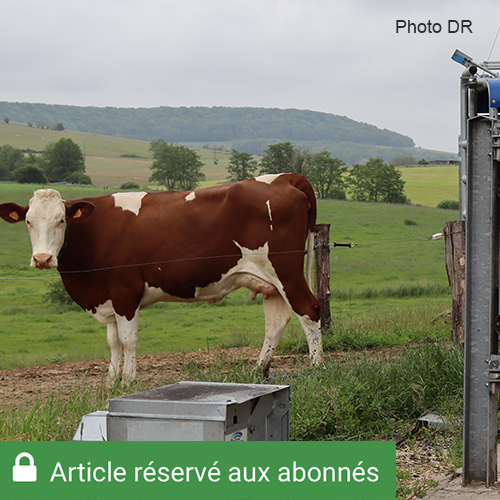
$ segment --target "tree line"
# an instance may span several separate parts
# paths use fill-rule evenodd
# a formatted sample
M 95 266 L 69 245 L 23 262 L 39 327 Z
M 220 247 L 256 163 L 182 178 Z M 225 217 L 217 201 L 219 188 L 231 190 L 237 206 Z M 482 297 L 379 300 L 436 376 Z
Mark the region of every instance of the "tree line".
M 92 184 L 89 176 L 85 174 L 85 160 L 80 146 L 68 138 L 62 138 L 57 142 L 48 144 L 40 154 L 33 151 L 26 151 L 7 145 L 0 147 L 0 181 L 13 181 L 19 183 L 25 183 L 44 184 L 48 182 L 66 182 L 72 184 Z
M 319 198 L 347 199 L 347 193 L 352 200 L 408 204 L 408 199 L 404 193 L 404 182 L 401 178 L 401 173 L 393 163 L 387 163 L 380 158 L 370 158 L 365 164 L 355 164 L 349 168 L 342 159 L 332 157 L 330 152 L 326 150 L 316 153 L 312 153 L 302 147 L 295 147 L 290 141 L 267 146 L 264 155 L 258 163 L 250 153 L 231 150 L 227 171 L 227 181 L 241 181 L 258 175 L 288 173 L 292 172 L 304 175 L 309 179 Z M 22 150 L 6 145 L 0 148 L 0 180 L 27 183 L 43 184 L 49 182 L 67 182 L 73 184 L 91 184 L 91 179 L 85 172 L 85 159 L 80 147 L 68 137 L 47 145 L 41 155 L 30 151 L 25 154 Z M 186 146 L 159 139 L 150 143 L 150 151 L 153 157 L 150 180 L 164 186 L 169 190 L 193 190 L 206 178 L 201 170 L 204 165 L 196 151 Z
M 23 123 L 64 123 L 66 129 L 150 141 L 162 136 L 173 142 L 203 142 L 249 140 L 259 138 L 270 140 L 312 141 L 348 142 L 389 147 L 414 147 L 414 142 L 410 137 L 372 125 L 355 121 L 344 116 L 305 110 L 287 109 L 211 107 L 167 107 L 145 108 L 83 107 L 75 106 L 0 102 L 0 116 L 7 116 L 13 121 Z
M 330 152 L 325 150 L 317 153 L 311 153 L 305 149 L 296 147 L 289 141 L 268 146 L 260 162 L 256 162 L 252 154 L 232 149 L 227 169 L 229 181 L 241 181 L 257 175 L 287 173 L 293 172 L 307 176 L 319 198 L 346 199 L 348 193 L 353 200 L 405 204 L 411 202 L 404 193 L 405 182 L 401 179 L 401 172 L 391 163 L 387 163 L 380 158 L 370 158 L 365 164 L 356 164 L 349 168 L 342 159 L 332 157 Z M 191 190 L 196 188 L 205 177 L 201 170 L 203 164 L 195 150 L 160 139 L 151 143 L 150 147 L 153 157 L 151 181 L 165 186 L 169 189 Z

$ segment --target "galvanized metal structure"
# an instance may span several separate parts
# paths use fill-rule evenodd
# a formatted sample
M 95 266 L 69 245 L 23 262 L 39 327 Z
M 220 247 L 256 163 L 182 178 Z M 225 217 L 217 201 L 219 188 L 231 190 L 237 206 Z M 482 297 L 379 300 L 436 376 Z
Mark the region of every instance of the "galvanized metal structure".
M 451 58 L 466 67 L 461 76 L 461 131 L 459 146 L 461 158 L 460 173 L 460 214 L 466 221 L 466 269 L 464 399 L 463 483 L 466 485 L 478 480 L 489 486 L 497 481 L 497 431 L 498 393 L 500 381 L 500 357 L 498 353 L 498 336 L 500 332 L 499 282 L 500 220 L 500 123 L 498 116 L 500 105 L 500 76 L 492 70 L 500 68 L 500 64 L 488 62 L 477 64 L 467 55 L 457 50 Z
M 179 382 L 173 384 L 109 400 L 109 411 L 107 415 L 107 441 L 289 441 L 289 415 L 290 387 L 273 385 L 199 382 Z

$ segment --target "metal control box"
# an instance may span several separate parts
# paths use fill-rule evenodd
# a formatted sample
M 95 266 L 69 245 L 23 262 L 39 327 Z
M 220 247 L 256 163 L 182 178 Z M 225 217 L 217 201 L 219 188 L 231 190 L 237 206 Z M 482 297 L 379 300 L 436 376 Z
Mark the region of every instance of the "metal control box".
M 192 382 L 179 382 L 174 384 L 168 385 L 134 394 L 111 399 L 107 416 L 107 429 L 108 441 L 230 441 L 234 440 L 247 441 L 289 441 L 289 420 L 290 386 L 250 384 Z

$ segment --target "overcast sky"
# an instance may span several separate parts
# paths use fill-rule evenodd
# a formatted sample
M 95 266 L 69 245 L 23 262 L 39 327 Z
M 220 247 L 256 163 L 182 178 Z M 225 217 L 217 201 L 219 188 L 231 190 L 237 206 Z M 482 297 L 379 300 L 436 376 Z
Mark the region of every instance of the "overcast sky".
M 17 0 L 2 3 L 0 28 L 0 101 L 120 107 L 197 106 L 269 107 L 306 109 L 342 115 L 410 136 L 421 147 L 456 152 L 459 127 L 459 78 L 463 68 L 450 59 L 456 47 L 480 62 L 488 59 L 500 22 L 500 3 L 495 0 L 185 0 Z M 405 28 L 396 33 L 397 19 L 417 24 L 431 22 L 440 33 L 409 33 Z M 471 22 L 471 32 L 448 33 L 448 25 L 451 20 Z M 500 38 L 489 59 L 500 60 Z

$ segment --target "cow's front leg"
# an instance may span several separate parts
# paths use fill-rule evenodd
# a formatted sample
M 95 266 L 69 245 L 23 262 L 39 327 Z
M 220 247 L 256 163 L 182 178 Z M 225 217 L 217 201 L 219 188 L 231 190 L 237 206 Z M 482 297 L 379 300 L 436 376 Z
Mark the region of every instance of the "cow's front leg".
M 122 378 L 124 385 L 129 386 L 135 378 L 136 374 L 136 346 L 138 337 L 139 311 L 137 310 L 134 316 L 131 320 L 117 314 L 116 317 L 116 321 L 118 329 L 118 334 L 124 355 Z
M 121 371 L 122 349 L 122 345 L 119 338 L 117 324 L 116 322 L 112 322 L 107 325 L 107 341 L 111 352 L 110 365 L 109 364 L 108 381 L 111 386 L 112 386 L 118 381 L 120 380 Z

